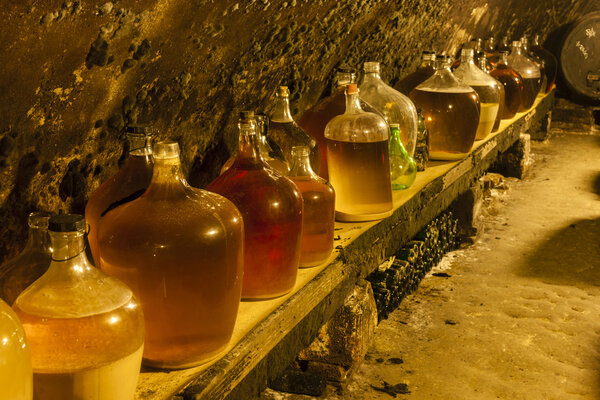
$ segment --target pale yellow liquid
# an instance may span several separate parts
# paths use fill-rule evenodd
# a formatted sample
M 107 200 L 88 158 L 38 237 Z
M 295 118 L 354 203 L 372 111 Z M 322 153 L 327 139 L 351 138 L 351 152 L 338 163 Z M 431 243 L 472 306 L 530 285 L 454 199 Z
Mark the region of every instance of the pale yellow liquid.
M 143 345 L 137 350 L 131 354 L 110 364 L 97 368 L 69 373 L 58 373 L 54 374 L 34 373 L 34 398 L 42 400 L 118 400 L 133 399 L 138 379 L 143 350 Z
M 9 306 L 0 299 L 0 400 L 32 400 L 32 371 L 30 355 L 26 345 L 25 336 L 17 318 Z
M 491 132 L 493 128 L 498 111 L 499 107 L 499 103 L 480 103 L 480 117 L 478 127 L 476 133 L 476 140 L 481 140 L 488 136 Z

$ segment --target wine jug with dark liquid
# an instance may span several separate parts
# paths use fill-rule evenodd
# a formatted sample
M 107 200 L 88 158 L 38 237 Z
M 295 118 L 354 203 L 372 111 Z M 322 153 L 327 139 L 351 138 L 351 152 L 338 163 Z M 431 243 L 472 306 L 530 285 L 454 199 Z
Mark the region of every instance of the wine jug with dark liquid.
M 498 110 L 492 131 L 492 132 L 496 132 L 499 128 L 502 117 L 504 113 L 505 101 L 506 101 L 505 96 L 505 91 L 504 87 L 497 79 L 492 78 L 490 79 L 494 79 L 494 83 L 497 88 L 499 92 L 499 106 Z M 489 72 L 485 61 L 485 57 L 481 57 L 479 61 L 479 68 L 487 74 L 489 75 L 491 70 Z
M 499 81 L 503 85 L 505 94 L 504 108 L 502 114 L 502 119 L 510 119 L 514 117 L 521 107 L 523 94 L 523 80 L 520 74 L 511 68 L 507 66 L 507 62 L 508 52 L 504 51 L 500 51 L 500 58 L 496 64 L 495 68 L 489 72 L 490 76 Z
M 33 212 L 28 217 L 28 223 L 29 229 L 28 240 L 22 252 L 14 258 L 8 261 L 0 267 L 0 298 L 12 305 L 21 292 L 46 272 L 50 264 L 51 258 L 51 247 L 47 229 L 50 214 L 43 212 Z
M 53 251 L 52 261 L 46 273 L 19 295 L 13 306 L 23 325 L 31 352 L 34 377 L 34 400 L 74 400 L 87 399 L 110 400 L 116 399 L 133 400 L 139 374 L 144 344 L 144 319 L 141 307 L 130 289 L 116 278 L 108 275 L 91 265 L 86 257 L 84 237 L 86 226 L 83 216 L 72 214 L 52 216 L 48 222 Z
M 295 146 L 305 146 L 309 147 L 310 151 L 311 166 L 315 172 L 319 173 L 321 164 L 321 156 L 317 141 L 305 132 L 294 120 L 291 115 L 289 99 L 289 91 L 287 86 L 280 86 L 277 92 L 275 105 L 271 117 L 268 135 L 279 147 L 282 151 L 289 166 L 292 160 L 291 149 Z
M 436 60 L 436 73 L 430 78 L 415 88 L 410 95 L 416 106 L 421 109 L 429 132 L 429 158 L 435 160 L 456 160 L 464 158 L 472 148 L 479 123 L 479 98 L 474 89 L 457 79 L 450 70 L 451 61 L 447 59 L 442 60 Z
M 85 217 L 90 229 L 88 240 L 95 265 L 99 267 L 99 252 L 97 235 L 100 221 L 104 215 L 111 209 L 128 202 L 140 196 L 146 189 L 150 183 L 153 165 L 151 144 L 153 136 L 153 128 L 149 125 L 142 124 L 138 125 L 131 125 L 126 128 L 129 151 L 127 160 L 117 173 L 107 180 L 91 194 L 85 209 Z
M 257 140 L 256 142 L 258 150 L 269 166 L 283 175 L 287 175 L 289 172 L 289 166 L 282 153 L 274 150 L 269 143 L 267 138 L 267 134 L 269 127 L 269 117 L 263 114 L 256 114 L 255 117 L 257 125 Z M 237 156 L 237 146 L 234 154 L 227 160 L 221 169 L 221 174 L 231 167 Z
M 417 165 L 415 161 L 405 149 L 400 138 L 400 128 L 398 124 L 390 124 L 390 147 L 389 151 L 390 155 L 390 167 L 392 190 L 403 190 L 408 188 L 414 183 L 417 172 Z
M 545 61 L 534 53 L 530 52 L 529 41 L 527 35 L 523 35 L 520 40 L 521 44 L 522 54 L 535 63 L 538 67 L 540 71 L 541 78 L 540 93 L 546 93 L 546 89 L 548 84 L 546 75 L 545 70 Z
M 319 174 L 323 179 L 329 179 L 327 157 L 327 143 L 324 134 L 326 125 L 333 117 L 343 114 L 346 107 L 345 96 L 344 92 L 347 85 L 352 83 L 356 83 L 356 74 L 353 69 L 345 67 L 339 67 L 336 73 L 331 91 L 331 95 L 325 98 L 306 111 L 299 119 L 298 124 L 310 135 L 317 141 L 321 155 L 321 168 Z M 378 113 L 375 109 L 362 99 L 360 99 L 362 109 L 366 111 Z
M 479 96 L 480 106 L 480 111 L 479 124 L 476 133 L 475 140 L 481 140 L 488 136 L 491 132 L 495 124 L 499 109 L 500 101 L 500 84 L 475 65 L 473 57 L 474 53 L 473 49 L 463 49 L 461 55 L 461 64 L 454 72 L 455 76 L 475 90 Z M 482 62 L 485 56 L 480 56 Z
M 526 111 L 532 107 L 539 92 L 541 87 L 541 77 L 540 70 L 535 63 L 524 55 L 522 53 L 521 45 L 519 41 L 513 41 L 511 52 L 507 58 L 507 65 L 521 75 L 523 82 L 522 102 L 519 111 L 522 112 Z
M 384 118 L 377 114 L 363 111 L 360 105 L 358 87 L 354 84 L 349 84 L 346 90 L 346 110 L 344 114 L 335 117 L 326 125 L 325 134 L 327 141 L 327 155 L 329 166 L 329 179 L 336 193 L 335 203 L 336 219 L 342 221 L 365 221 L 381 219 L 391 215 L 393 210 L 389 156 L 389 127 Z
M 395 89 L 408 96 L 413 89 L 430 77 L 436 72 L 434 67 L 436 56 L 435 52 L 431 51 L 423 51 L 421 57 L 421 63 L 417 70 L 399 80 L 394 86 Z
M 407 152 L 412 156 L 415 150 L 417 135 L 417 115 L 416 108 L 411 100 L 406 96 L 391 87 L 384 82 L 380 75 L 381 68 L 379 62 L 364 62 L 364 73 L 359 88 L 362 98 L 379 111 L 384 117 L 388 124 L 398 124 L 400 131 L 400 138 Z
M 139 299 L 144 311 L 146 326 L 146 343 L 144 351 L 144 364 L 161 368 L 184 368 L 202 364 L 219 355 L 229 342 L 237 316 L 243 272 L 243 224 L 241 215 L 235 206 L 225 198 L 214 193 L 191 187 L 184 178 L 181 167 L 179 145 L 175 142 L 158 142 L 153 149 L 154 167 L 151 183 L 141 197 L 108 212 L 103 218 L 99 231 L 100 265 L 103 270 L 127 283 Z
M 0 337 L 2 341 L 0 348 L 0 400 L 32 400 L 33 396 L 33 377 L 30 352 L 22 325 L 17 316 L 7 303 L 0 299 Z
M 545 93 L 549 93 L 554 86 L 556 79 L 558 67 L 558 62 L 556 58 L 552 53 L 541 46 L 540 43 L 539 35 L 536 34 L 533 39 L 531 44 L 530 51 L 544 61 L 544 65 L 545 67 L 544 72 L 546 76 L 547 82 Z
M 239 148 L 237 157 L 232 166 L 209 185 L 207 189 L 225 197 L 235 204 L 243 215 L 245 240 L 244 271 L 242 297 L 246 299 L 272 298 L 286 294 L 293 289 L 296 281 L 301 249 L 302 221 L 302 196 L 297 186 L 290 180 L 268 166 L 256 146 L 256 124 L 252 112 L 245 111 L 241 113 L 239 124 Z
M 289 177 L 297 186 L 302 195 L 304 207 L 303 212 L 302 243 L 300 259 L 300 267 L 312 267 L 323 263 L 328 259 L 333 249 L 335 210 L 335 192 L 329 183 L 312 171 L 310 164 L 308 147 L 299 146 L 292 149 L 293 159 Z

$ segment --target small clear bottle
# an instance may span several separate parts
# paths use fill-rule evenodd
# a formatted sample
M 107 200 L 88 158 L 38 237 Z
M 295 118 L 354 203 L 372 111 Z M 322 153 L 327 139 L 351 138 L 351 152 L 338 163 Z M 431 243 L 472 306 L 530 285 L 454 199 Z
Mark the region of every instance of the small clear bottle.
M 30 352 L 22 325 L 17 316 L 7 303 L 0 299 L 0 338 L 2 341 L 0 344 L 0 400 L 32 400 L 33 396 L 33 377 Z
M 319 173 L 321 165 L 321 157 L 319 148 L 316 140 L 309 135 L 301 128 L 296 123 L 292 117 L 290 109 L 289 96 L 289 91 L 287 86 L 279 86 L 276 96 L 276 102 L 271 117 L 268 135 L 281 149 L 289 166 L 292 160 L 291 149 L 295 146 L 305 146 L 309 147 L 310 151 L 311 166 L 315 172 Z
M 474 49 L 463 49 L 461 55 L 461 64 L 454 72 L 455 76 L 475 90 L 479 96 L 480 106 L 480 112 L 479 123 L 476 134 L 475 139 L 479 140 L 483 139 L 492 132 L 498 113 L 500 101 L 500 84 L 494 79 L 477 67 L 474 62 Z M 483 61 L 485 56 L 479 57 Z
M 107 400 L 118 399 L 129 400 L 133 399 L 139 373 L 144 343 L 144 322 L 141 308 L 131 290 L 122 282 L 92 266 L 86 258 L 84 238 L 86 226 L 83 216 L 71 214 L 52 216 L 49 221 L 49 233 L 52 241 L 53 257 L 48 271 L 18 296 L 13 307 L 23 325 L 31 351 L 34 376 L 34 398 L 48 400 L 69 400 L 90 399 Z
M 507 58 L 507 65 L 521 75 L 523 82 L 522 102 L 519 111 L 523 112 L 532 107 L 539 92 L 541 87 L 541 75 L 540 70 L 536 64 L 522 53 L 521 43 L 518 41 L 513 41 L 511 51 Z
M 327 140 L 327 155 L 329 166 L 329 179 L 336 193 L 335 203 L 336 219 L 342 221 L 365 221 L 381 219 L 391 215 L 393 210 L 390 173 L 389 152 L 389 127 L 384 118 L 374 113 L 366 112 L 361 109 L 359 98 L 359 91 L 356 84 L 349 84 L 346 91 L 346 110 L 344 114 L 335 117 L 326 125 L 325 136 Z
M 417 115 L 416 108 L 412 101 L 406 96 L 392 88 L 383 81 L 380 75 L 380 62 L 364 62 L 364 73 L 359 88 L 361 93 L 361 97 L 382 114 L 388 124 L 398 124 L 400 128 L 400 138 L 407 152 L 412 156 L 415 150 L 417 135 Z
M 147 124 L 136 124 L 126 127 L 129 155 L 124 165 L 91 194 L 85 209 L 85 218 L 90 227 L 88 238 L 90 249 L 93 257 L 94 265 L 99 266 L 98 232 L 100 221 L 107 212 L 115 207 L 133 200 L 142 195 L 150 183 L 153 169 L 152 148 L 152 141 L 154 134 L 152 126 Z
M 22 252 L 14 258 L 8 261 L 0 267 L 0 298 L 12 305 L 20 293 L 27 287 L 45 273 L 50 264 L 51 258 L 51 247 L 47 229 L 50 214 L 43 212 L 33 212 L 28 217 L 29 234 L 27 242 Z
M 417 166 L 415 161 L 405 149 L 400 139 L 400 129 L 398 124 L 390 124 L 390 160 L 391 178 L 392 190 L 403 190 L 409 188 L 415 181 L 417 170 Z
M 417 70 L 401 79 L 394 85 L 394 89 L 402 93 L 406 96 L 409 96 L 410 92 L 417 86 L 433 75 L 435 72 L 435 67 L 434 67 L 436 56 L 435 52 L 431 51 L 423 51 L 421 57 L 421 63 Z
M 476 92 L 469 86 L 463 83 L 453 75 L 450 69 L 451 61 L 447 58 L 436 61 L 436 73 L 430 78 L 418 86 L 412 91 L 410 96 L 417 107 L 421 108 L 429 133 L 429 158 L 435 160 L 456 160 L 464 158 L 472 148 L 479 123 L 479 98 Z
M 302 243 L 300 262 L 300 268 L 317 266 L 327 261 L 333 249 L 335 210 L 335 192 L 329 183 L 312 171 L 310 164 L 308 147 L 302 146 L 292 148 L 293 160 L 289 178 L 296 184 L 302 195 L 304 206 L 303 210 Z

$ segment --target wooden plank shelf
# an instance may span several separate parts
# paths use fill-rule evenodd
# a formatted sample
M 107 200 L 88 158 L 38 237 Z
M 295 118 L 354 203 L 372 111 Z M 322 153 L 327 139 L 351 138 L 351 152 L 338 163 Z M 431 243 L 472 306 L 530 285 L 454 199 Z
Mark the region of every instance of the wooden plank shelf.
M 272 300 L 241 302 L 233 338 L 223 353 L 211 362 L 193 368 L 171 371 L 143 369 L 140 378 L 136 394 L 136 400 L 196 399 L 203 400 L 234 399 L 252 400 L 263 388 L 268 380 L 272 379 L 290 363 L 301 349 L 309 345 L 321 327 L 341 305 L 358 281 L 366 276 L 387 258 L 395 253 L 422 228 L 446 208 L 492 165 L 498 156 L 518 140 L 519 135 L 538 125 L 547 115 L 553 103 L 554 93 L 538 96 L 534 105 L 528 112 L 517 114 L 512 120 L 503 120 L 498 131 L 475 143 L 473 149 L 465 159 L 454 162 L 430 162 L 425 171 L 419 172 L 413 185 L 407 190 L 394 192 L 394 214 L 380 221 L 356 223 L 336 222 L 336 248 L 328 261 L 320 266 L 308 269 L 300 269 L 295 289 L 285 296 Z

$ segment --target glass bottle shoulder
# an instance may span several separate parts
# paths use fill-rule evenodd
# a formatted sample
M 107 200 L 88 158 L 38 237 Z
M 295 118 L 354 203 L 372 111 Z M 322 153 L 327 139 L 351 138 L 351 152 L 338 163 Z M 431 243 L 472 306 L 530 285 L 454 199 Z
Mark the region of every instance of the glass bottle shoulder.
M 374 113 L 364 111 L 356 113 L 347 113 L 334 117 L 327 125 L 325 131 L 325 135 L 326 139 L 349 142 L 377 142 L 389 139 L 389 127 L 384 118 Z

